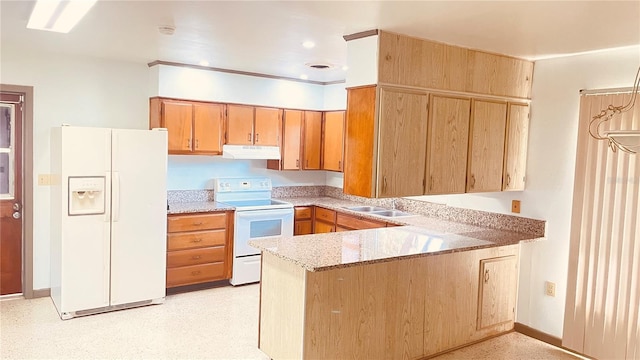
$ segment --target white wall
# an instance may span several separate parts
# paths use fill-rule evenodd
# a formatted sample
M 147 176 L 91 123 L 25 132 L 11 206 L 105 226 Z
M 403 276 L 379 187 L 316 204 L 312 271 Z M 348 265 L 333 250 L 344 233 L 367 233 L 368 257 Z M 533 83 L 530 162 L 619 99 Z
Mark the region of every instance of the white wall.
M 599 89 L 632 86 L 634 77 L 640 63 L 640 46 L 577 56 L 546 60 L 536 62 L 534 71 L 527 171 L 526 191 L 467 195 L 425 196 L 418 199 L 455 206 L 508 214 L 512 198 L 521 200 L 521 216 L 547 220 L 547 241 L 523 244 L 521 254 L 520 284 L 517 311 L 517 321 L 553 336 L 562 337 L 567 282 L 569 243 L 579 111 L 579 90 L 584 89 Z M 556 282 L 556 297 L 544 296 L 544 281 Z
M 148 129 L 148 69 L 146 65 L 126 63 L 103 60 L 61 56 L 49 53 L 45 54 L 9 48 L 3 43 L 0 58 L 2 66 L 2 83 L 34 87 L 33 144 L 24 144 L 33 147 L 34 165 L 34 178 L 24 180 L 33 182 L 34 192 L 33 224 L 34 277 L 33 282 L 34 289 L 49 288 L 49 240 L 49 213 L 50 193 L 48 187 L 37 186 L 37 174 L 48 174 L 50 165 L 49 144 L 51 127 L 65 123 L 82 126 L 133 128 Z
M 351 40 L 347 42 L 347 62 L 348 68 L 346 78 L 346 87 L 352 87 L 366 85 L 376 84 L 378 79 L 378 43 L 379 35 Z

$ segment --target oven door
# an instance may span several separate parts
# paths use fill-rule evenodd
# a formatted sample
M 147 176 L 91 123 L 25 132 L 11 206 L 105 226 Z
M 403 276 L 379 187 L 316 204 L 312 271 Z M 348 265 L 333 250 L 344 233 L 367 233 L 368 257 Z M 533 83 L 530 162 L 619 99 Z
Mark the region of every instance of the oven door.
M 285 209 L 254 210 L 248 211 L 236 211 L 235 216 L 234 243 L 234 256 L 239 257 L 260 254 L 259 250 L 248 245 L 248 241 L 264 238 L 293 235 L 293 222 L 294 212 L 292 207 Z

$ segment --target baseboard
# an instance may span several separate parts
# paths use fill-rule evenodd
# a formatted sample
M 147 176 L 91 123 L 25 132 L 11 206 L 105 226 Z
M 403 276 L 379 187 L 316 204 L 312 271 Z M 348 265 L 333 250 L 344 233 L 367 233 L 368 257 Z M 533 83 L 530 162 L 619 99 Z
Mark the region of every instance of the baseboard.
M 514 331 L 515 331 L 528 336 L 552 345 L 558 347 L 562 347 L 562 339 L 556 337 L 535 329 L 522 324 L 515 322 L 514 325 Z
M 50 288 L 45 288 L 43 289 L 34 289 L 32 293 L 32 298 L 50 297 Z

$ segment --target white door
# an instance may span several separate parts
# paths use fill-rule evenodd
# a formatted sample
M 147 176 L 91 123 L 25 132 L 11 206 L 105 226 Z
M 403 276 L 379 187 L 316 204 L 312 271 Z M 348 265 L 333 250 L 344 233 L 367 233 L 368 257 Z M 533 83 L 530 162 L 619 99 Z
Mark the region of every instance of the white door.
M 109 198 L 110 185 L 108 176 L 110 163 L 110 130 L 101 128 L 62 127 L 61 138 L 61 211 L 61 229 L 60 252 L 54 261 L 59 262 L 51 265 L 60 270 L 52 274 L 52 288 L 59 282 L 61 301 L 60 312 L 71 312 L 109 306 L 109 204 L 106 200 L 103 214 L 79 215 L 69 215 L 69 203 L 74 200 L 69 196 L 69 178 L 78 179 L 84 177 L 104 177 L 104 200 Z
M 111 305 L 116 305 L 165 297 L 166 279 L 166 245 L 167 193 L 166 184 L 167 162 L 167 132 L 160 130 L 128 130 L 114 129 L 112 135 L 112 209 L 111 268 Z

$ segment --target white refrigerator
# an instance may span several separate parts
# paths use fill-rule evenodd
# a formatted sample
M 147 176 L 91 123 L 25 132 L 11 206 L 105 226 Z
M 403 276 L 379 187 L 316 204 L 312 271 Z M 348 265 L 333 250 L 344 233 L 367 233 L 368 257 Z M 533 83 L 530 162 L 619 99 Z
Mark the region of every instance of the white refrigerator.
M 62 319 L 119 309 L 163 302 L 165 295 L 166 267 L 166 218 L 167 195 L 166 184 L 167 162 L 167 133 L 165 129 L 141 130 L 96 128 L 63 126 L 52 128 L 51 141 L 51 297 Z

